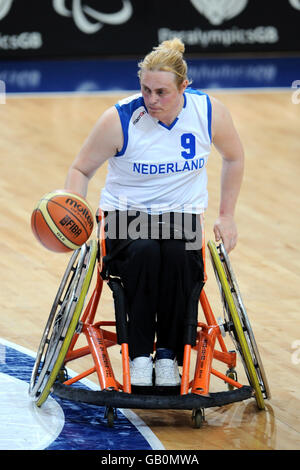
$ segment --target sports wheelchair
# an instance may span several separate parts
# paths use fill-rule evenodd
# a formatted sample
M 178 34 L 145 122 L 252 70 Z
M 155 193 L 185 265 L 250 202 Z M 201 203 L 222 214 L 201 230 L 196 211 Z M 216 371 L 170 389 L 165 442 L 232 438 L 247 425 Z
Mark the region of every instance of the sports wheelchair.
M 196 345 L 185 344 L 181 376 L 181 385 L 177 387 L 131 387 L 130 375 L 125 294 L 119 278 L 103 276 L 103 260 L 106 254 L 103 221 L 100 214 L 99 235 L 98 239 L 89 241 L 73 253 L 63 276 L 48 319 L 38 350 L 29 385 L 29 394 L 38 407 L 42 406 L 51 392 L 61 398 L 102 406 L 105 410 L 104 417 L 110 427 L 114 424 L 117 408 L 144 409 L 163 409 L 192 410 L 192 420 L 194 427 L 200 428 L 205 419 L 205 408 L 218 407 L 254 397 L 258 410 L 265 410 L 265 399 L 270 399 L 270 390 L 254 336 L 228 256 L 222 243 L 218 245 L 211 241 L 207 244 L 222 303 L 223 316 L 217 321 L 203 287 L 199 300 L 204 318 L 203 322 L 198 322 Z M 104 282 L 107 282 L 113 294 L 114 306 L 114 318 L 110 321 L 95 321 L 97 311 L 101 311 L 100 300 Z M 66 364 L 88 355 L 92 358 L 93 366 L 69 379 L 67 373 Z M 121 353 L 121 371 L 122 379 L 117 380 L 111 363 L 109 351 L 110 347 L 118 347 Z M 92 390 L 81 387 L 80 381 L 96 371 L 99 383 L 99 390 Z M 238 380 L 236 370 L 238 352 L 246 374 L 248 385 L 241 384 Z M 211 375 L 227 384 L 227 389 L 220 392 L 211 392 Z M 96 274 L 95 287 L 85 307 L 85 302 L 95 270 Z M 228 368 L 225 373 L 213 368 L 213 360 Z M 236 350 L 228 350 L 224 340 L 228 334 Z M 76 342 L 81 335 L 85 336 L 87 345 L 79 347 Z M 196 354 L 194 372 L 191 368 L 192 354 Z

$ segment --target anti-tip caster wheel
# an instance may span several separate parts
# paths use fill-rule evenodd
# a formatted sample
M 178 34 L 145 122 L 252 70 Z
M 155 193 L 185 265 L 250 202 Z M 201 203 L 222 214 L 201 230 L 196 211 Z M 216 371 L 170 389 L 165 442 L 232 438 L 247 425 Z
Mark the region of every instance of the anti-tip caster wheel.
M 229 368 L 226 372 L 226 376 L 231 379 L 235 381 L 237 381 L 237 374 L 235 369 L 233 368 Z M 228 383 L 228 390 L 234 390 L 234 386 Z
M 110 407 L 106 407 L 105 414 L 105 416 L 104 416 L 106 419 L 108 427 L 112 428 L 114 425 L 115 420 L 117 417 L 116 410 L 112 407 L 108 406 Z
M 194 424 L 194 427 L 198 429 L 201 428 L 205 420 L 204 410 L 202 409 L 194 409 L 192 415 L 192 420 Z

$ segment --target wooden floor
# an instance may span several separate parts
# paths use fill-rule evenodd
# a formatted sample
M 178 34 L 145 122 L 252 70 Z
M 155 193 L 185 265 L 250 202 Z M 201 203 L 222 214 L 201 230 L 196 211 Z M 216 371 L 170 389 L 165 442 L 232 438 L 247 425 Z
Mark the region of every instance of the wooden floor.
M 236 216 L 239 229 L 239 242 L 231 258 L 268 378 L 272 394 L 265 411 L 258 411 L 254 400 L 206 410 L 206 422 L 200 430 L 192 428 L 190 411 L 135 411 L 151 428 L 167 449 L 300 449 L 300 243 L 300 106 L 292 103 L 291 92 L 257 93 L 213 93 L 229 107 L 244 144 L 246 153 L 246 172 Z M 61 277 L 66 267 L 69 256 L 46 251 L 35 241 L 30 228 L 30 215 L 35 204 L 44 193 L 63 186 L 67 170 L 85 138 L 99 115 L 119 97 L 114 96 L 8 98 L 5 105 L 0 105 L 1 130 L 0 134 L 1 264 L 0 337 L 36 352 Z M 206 238 L 212 238 L 212 226 L 218 210 L 220 159 L 213 150 L 208 166 L 210 199 L 206 219 Z M 88 197 L 95 211 L 107 169 L 104 165 L 91 182 Z M 212 304 L 218 308 L 219 296 L 213 274 L 208 263 L 208 281 L 206 290 Z M 102 302 L 102 318 L 112 318 L 112 303 L 110 292 L 104 290 Z M 216 390 L 224 385 L 212 382 Z M 244 372 L 240 369 L 240 381 Z

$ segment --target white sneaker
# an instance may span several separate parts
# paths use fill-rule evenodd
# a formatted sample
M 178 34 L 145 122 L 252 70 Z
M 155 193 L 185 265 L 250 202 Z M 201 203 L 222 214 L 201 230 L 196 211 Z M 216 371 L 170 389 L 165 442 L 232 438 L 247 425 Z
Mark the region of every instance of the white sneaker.
M 181 384 L 181 379 L 179 374 L 178 365 L 176 359 L 160 359 L 155 361 L 155 386 L 177 386 Z
M 152 383 L 153 366 L 152 357 L 145 357 L 141 356 L 136 358 L 130 362 L 130 368 L 131 384 L 141 386 L 152 386 L 153 382 Z

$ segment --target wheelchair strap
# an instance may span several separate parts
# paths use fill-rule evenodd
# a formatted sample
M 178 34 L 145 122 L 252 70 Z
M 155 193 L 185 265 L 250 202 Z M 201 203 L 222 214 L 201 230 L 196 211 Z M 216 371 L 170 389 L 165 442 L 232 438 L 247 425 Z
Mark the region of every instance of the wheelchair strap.
M 183 343 L 188 344 L 195 347 L 197 334 L 198 316 L 198 304 L 201 291 L 204 286 L 205 282 L 199 281 L 195 286 L 190 296 L 189 300 L 188 307 L 184 323 L 184 334 Z
M 104 280 L 108 280 L 109 278 L 109 263 L 114 259 L 115 259 L 118 254 L 125 248 L 134 241 L 130 239 L 125 239 L 123 240 L 118 240 L 118 243 L 111 249 L 109 253 L 105 255 L 102 259 L 102 267 L 101 276 Z
M 115 310 L 116 327 L 117 339 L 118 344 L 128 343 L 127 317 L 127 305 L 124 290 L 121 284 L 121 279 L 114 277 L 109 279 L 108 285 L 112 291 L 113 295 Z

